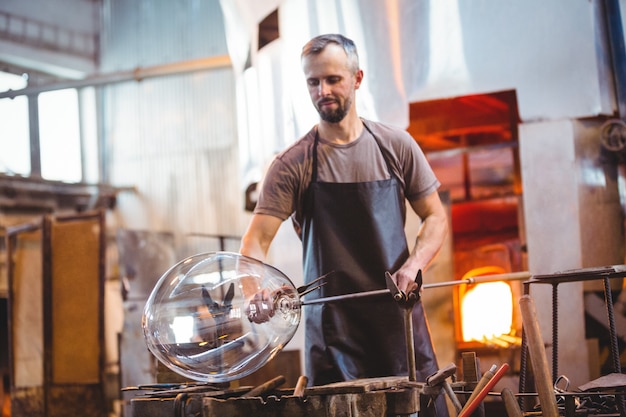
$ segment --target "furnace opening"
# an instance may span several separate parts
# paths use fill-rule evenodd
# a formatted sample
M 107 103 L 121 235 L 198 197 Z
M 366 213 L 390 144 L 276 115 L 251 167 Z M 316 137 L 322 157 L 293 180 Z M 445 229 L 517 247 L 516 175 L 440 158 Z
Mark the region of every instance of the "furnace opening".
M 440 190 L 449 196 L 454 279 L 465 279 L 472 276 L 504 274 L 526 270 L 523 237 L 522 192 L 518 145 L 518 133 L 519 115 L 515 90 L 497 92 L 410 103 L 411 122 L 408 129 L 425 152 L 441 184 Z M 453 291 L 454 328 L 457 353 L 467 349 L 496 350 L 518 345 L 521 341 L 521 320 L 514 301 L 521 293 L 521 283 L 510 281 L 457 286 Z

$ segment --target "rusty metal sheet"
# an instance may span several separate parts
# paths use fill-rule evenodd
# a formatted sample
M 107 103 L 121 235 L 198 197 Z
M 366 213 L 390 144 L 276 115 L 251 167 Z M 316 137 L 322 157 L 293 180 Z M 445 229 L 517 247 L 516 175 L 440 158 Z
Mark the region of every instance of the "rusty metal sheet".
M 618 373 L 612 373 L 596 379 L 578 387 L 582 391 L 599 390 L 609 388 L 615 388 L 626 387 L 626 375 Z

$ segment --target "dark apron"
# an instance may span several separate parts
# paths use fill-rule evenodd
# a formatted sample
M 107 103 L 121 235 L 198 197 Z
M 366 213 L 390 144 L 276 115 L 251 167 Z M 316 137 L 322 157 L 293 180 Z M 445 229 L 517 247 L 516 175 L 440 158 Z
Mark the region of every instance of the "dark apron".
M 312 180 L 305 199 L 302 233 L 304 275 L 306 283 L 331 271 L 336 271 L 326 279 L 327 284 L 321 287 L 320 297 L 352 293 L 386 288 L 385 271 L 395 272 L 409 256 L 404 229 L 405 215 L 405 204 L 403 191 L 378 140 L 366 126 L 376 141 L 385 159 L 391 179 L 359 183 L 326 183 L 317 181 L 317 146 L 319 139 L 317 132 L 314 144 Z M 307 353 L 306 373 L 312 386 L 361 378 L 408 375 L 403 311 L 388 294 L 380 296 L 309 305 L 305 309 L 305 348 Z M 438 369 L 421 300 L 413 308 L 413 322 L 417 381 L 423 381 Z M 440 396 L 443 404 L 442 415 L 447 415 L 444 398 Z

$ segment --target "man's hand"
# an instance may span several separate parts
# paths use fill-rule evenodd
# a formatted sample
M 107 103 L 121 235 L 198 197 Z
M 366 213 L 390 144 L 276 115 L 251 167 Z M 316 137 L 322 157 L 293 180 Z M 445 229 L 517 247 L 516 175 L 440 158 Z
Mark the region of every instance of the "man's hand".
M 411 272 L 407 269 L 401 268 L 392 275 L 392 278 L 396 284 L 398 288 L 402 291 L 407 295 L 413 292 L 419 291 L 418 296 L 421 296 L 421 289 L 416 281 L 416 275 Z
M 264 289 L 254 294 L 245 309 L 249 321 L 258 324 L 266 322 L 270 320 L 270 318 L 274 316 L 274 300 L 268 289 Z
M 293 298 L 296 293 L 295 289 L 285 286 L 283 286 L 278 289 L 271 292 L 267 289 L 264 289 L 254 294 L 254 296 L 249 301 L 245 311 L 250 322 L 259 324 L 269 321 L 274 316 L 277 302 L 277 300 L 284 296 L 288 298 Z

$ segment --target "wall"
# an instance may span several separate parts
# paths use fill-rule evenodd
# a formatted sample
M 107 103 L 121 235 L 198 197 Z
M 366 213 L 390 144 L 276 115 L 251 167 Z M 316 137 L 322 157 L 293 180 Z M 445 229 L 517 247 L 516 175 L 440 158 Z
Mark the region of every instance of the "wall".
M 230 68 L 226 67 L 189 74 L 183 74 L 106 86 L 102 91 L 103 137 L 106 153 L 108 181 L 117 186 L 136 186 L 137 193 L 127 193 L 120 196 L 117 209 L 110 220 L 119 227 L 126 228 L 233 235 L 240 233 L 243 222 L 243 191 L 240 183 L 235 105 L 234 79 Z M 101 70 L 111 72 L 222 55 L 227 53 L 220 9 L 217 1 L 135 2 L 111 0 L 104 2 Z

